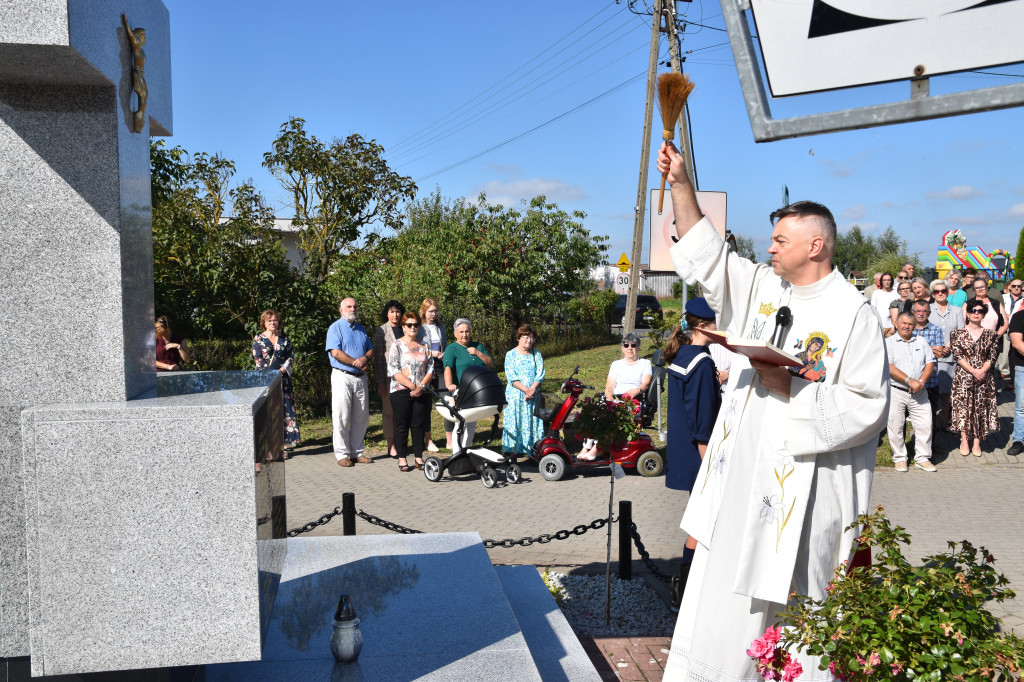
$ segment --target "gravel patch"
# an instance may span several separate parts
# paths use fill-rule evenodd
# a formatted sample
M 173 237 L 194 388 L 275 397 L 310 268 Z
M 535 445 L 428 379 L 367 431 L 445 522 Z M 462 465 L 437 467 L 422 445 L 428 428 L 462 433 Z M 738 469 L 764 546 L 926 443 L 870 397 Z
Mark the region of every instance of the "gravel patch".
M 628 581 L 621 580 L 615 576 L 611 576 L 610 624 L 605 622 L 606 584 L 604 575 L 569 575 L 557 573 L 547 573 L 548 583 L 562 591 L 558 602 L 568 622 L 578 634 L 598 636 L 671 636 L 675 625 L 676 615 L 642 578 L 635 577 Z

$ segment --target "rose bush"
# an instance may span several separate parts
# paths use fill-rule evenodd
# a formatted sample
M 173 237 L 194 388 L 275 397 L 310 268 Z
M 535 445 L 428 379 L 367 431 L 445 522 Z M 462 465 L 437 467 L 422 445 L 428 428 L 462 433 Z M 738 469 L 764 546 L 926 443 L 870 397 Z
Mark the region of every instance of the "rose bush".
M 910 536 L 901 526 L 892 527 L 881 506 L 873 514 L 860 516 L 853 526 L 864 528 L 854 545 L 871 547 L 873 564 L 849 570 L 847 561 L 837 568 L 822 600 L 794 594 L 776 627 L 754 642 L 746 653 L 756 661 L 763 679 L 784 679 L 784 656 L 797 649 L 821 658 L 821 669 L 827 669 L 838 679 L 855 681 L 883 679 L 944 681 L 949 680 L 1014 679 L 1024 663 L 1024 641 L 1012 634 L 999 633 L 999 620 L 983 607 L 987 601 L 1002 602 L 1015 596 L 1005 577 L 993 569 L 994 556 L 983 547 L 977 549 L 967 541 L 947 543 L 951 551 L 923 558 L 922 566 L 912 566 L 903 555 L 900 545 L 910 545 Z

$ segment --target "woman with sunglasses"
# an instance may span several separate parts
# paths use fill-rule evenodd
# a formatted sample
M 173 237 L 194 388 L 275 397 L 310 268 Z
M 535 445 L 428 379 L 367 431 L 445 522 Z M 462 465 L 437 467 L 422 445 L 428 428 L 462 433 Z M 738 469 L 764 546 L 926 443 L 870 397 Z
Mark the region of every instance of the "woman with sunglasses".
M 431 406 L 430 394 L 425 390 L 433 379 L 434 359 L 428 347 L 418 341 L 420 318 L 415 311 L 406 311 L 401 318 L 402 337 L 393 343 L 388 356 L 387 371 L 390 380 L 390 400 L 394 416 L 394 439 L 398 454 L 398 464 L 400 471 L 407 472 L 413 469 L 407 461 L 409 451 L 408 438 L 411 429 L 412 435 L 412 449 L 417 470 L 423 468 L 422 454 L 424 447 L 424 434 L 428 432 Z
M 881 319 L 884 330 L 890 330 L 894 328 L 892 318 L 889 312 L 889 305 L 895 300 L 899 299 L 899 294 L 893 289 L 894 279 L 892 274 L 887 272 L 883 272 L 880 281 L 880 287 L 871 294 L 871 304 L 878 313 Z
M 936 372 L 938 380 L 938 393 L 942 411 L 940 423 L 933 426 L 946 430 L 950 429 L 951 394 L 956 363 L 950 349 L 950 340 L 952 332 L 963 327 L 965 323 L 962 309 L 949 302 L 950 289 L 946 279 L 936 279 L 931 284 L 932 300 L 929 321 L 942 329 L 944 342 L 943 355 L 936 357 Z
M 605 387 L 605 400 L 612 401 L 617 396 L 627 396 L 637 398 L 646 391 L 651 382 L 653 369 L 650 360 L 639 358 L 640 339 L 635 333 L 629 332 L 623 336 L 621 349 L 623 357 L 611 364 Z M 597 442 L 591 439 L 586 439 L 580 455 L 576 458 L 591 461 L 597 458 Z
M 977 457 L 982 457 L 980 440 L 988 434 L 998 429 L 996 392 L 992 370 L 998 355 L 998 337 L 994 331 L 981 325 L 990 308 L 983 302 L 972 300 L 966 306 L 968 316 L 966 327 L 951 332 L 951 345 L 956 366 L 952 387 L 952 406 L 951 429 L 961 432 L 960 454 L 966 457 L 969 453 Z
M 905 280 L 898 283 L 897 292 L 898 297 L 890 303 L 888 312 L 890 321 L 892 326 L 886 330 L 886 336 L 889 336 L 895 328 L 896 318 L 905 312 L 912 313 L 912 307 L 913 300 L 911 283 Z

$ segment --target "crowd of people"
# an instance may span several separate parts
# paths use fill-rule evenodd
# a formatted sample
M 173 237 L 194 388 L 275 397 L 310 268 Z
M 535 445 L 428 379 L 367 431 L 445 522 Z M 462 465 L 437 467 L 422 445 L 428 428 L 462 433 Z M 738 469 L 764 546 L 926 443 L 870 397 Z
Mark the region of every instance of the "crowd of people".
M 985 273 L 971 268 L 949 271 L 944 278 L 929 282 L 914 275 L 914 266 L 907 262 L 895 276 L 888 272 L 876 273 L 873 284 L 863 292 L 882 320 L 890 366 L 891 398 L 887 429 L 896 470 L 904 473 L 909 467 L 904 425 L 909 417 L 915 433 L 915 467 L 928 472 L 937 471 L 931 462 L 933 433 L 941 430 L 960 434 L 959 455 L 981 457 L 984 437 L 997 430 L 997 378 L 1008 391 L 1020 386 L 1014 375 L 1024 347 L 1014 348 L 1011 322 L 1024 305 L 1021 279 L 1007 280 L 1002 292 L 993 291 Z M 1020 428 L 1007 451 L 1013 457 L 1024 451 L 1024 396 L 1022 392 Z M 1024 331 L 1024 316 L 1019 325 Z
M 472 321 L 457 317 L 452 326 L 453 341 L 449 342 L 446 327 L 440 321 L 437 300 L 425 298 L 418 311 L 408 310 L 398 301 L 387 301 L 381 313 L 382 323 L 371 340 L 365 328 L 357 320 L 358 305 L 353 298 L 344 299 L 339 308 L 340 317 L 328 330 L 325 348 L 331 363 L 333 450 L 339 466 L 350 467 L 357 463 L 373 463 L 365 453 L 365 437 L 370 417 L 366 369 L 374 362 L 377 389 L 382 401 L 382 430 L 390 454 L 402 472 L 424 469 L 423 452 L 438 452 L 430 431 L 433 401 L 456 392 L 466 369 L 473 366 L 496 367 L 493 358 L 482 344 L 472 339 Z M 543 433 L 543 423 L 533 413 L 545 372 L 543 355 L 534 346 L 537 332 L 526 323 L 516 330 L 514 347 L 505 354 L 506 406 L 503 415 L 502 451 L 513 458 L 528 455 Z M 459 441 L 454 438 L 455 424 L 444 419 L 446 447 L 455 450 L 472 445 L 477 423 L 468 421 Z

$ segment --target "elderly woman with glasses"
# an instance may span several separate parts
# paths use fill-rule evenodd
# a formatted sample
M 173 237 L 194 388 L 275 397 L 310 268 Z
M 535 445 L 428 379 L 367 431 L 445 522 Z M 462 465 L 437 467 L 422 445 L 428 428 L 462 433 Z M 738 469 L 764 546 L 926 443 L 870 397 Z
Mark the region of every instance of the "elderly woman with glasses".
M 398 468 L 404 473 L 412 470 L 407 461 L 409 452 L 408 439 L 411 429 L 412 447 L 416 469 L 423 469 L 422 453 L 424 448 L 425 434 L 429 432 L 431 404 L 430 394 L 426 390 L 433 378 L 434 359 L 429 348 L 418 340 L 421 319 L 416 312 L 406 311 L 401 318 L 402 336 L 392 344 L 387 361 L 387 373 L 390 378 L 390 401 L 394 416 L 394 438 L 398 453 Z
M 471 340 L 471 321 L 466 318 L 458 318 L 453 325 L 455 341 L 447 346 L 442 357 L 444 372 L 444 382 L 448 392 L 455 392 L 458 388 L 464 370 L 469 366 L 480 365 L 493 369 L 494 363 L 491 357 L 480 343 Z M 467 422 L 466 431 L 458 445 L 465 448 L 471 445 L 475 434 L 476 422 Z M 456 445 L 453 441 L 452 449 L 456 451 Z
M 951 402 L 951 394 L 956 363 L 951 351 L 950 341 L 952 332 L 963 327 L 965 323 L 962 309 L 958 306 L 953 305 L 948 301 L 950 290 L 946 279 L 936 279 L 931 284 L 932 300 L 929 321 L 939 327 L 943 333 L 943 354 L 936 357 L 936 372 L 938 383 L 937 389 L 942 410 L 940 424 L 935 424 L 936 428 L 948 429 L 950 424 Z
M 650 360 L 639 358 L 640 339 L 635 333 L 631 332 L 624 335 L 622 339 L 622 358 L 611 363 L 605 387 L 605 399 L 611 401 L 617 396 L 626 396 L 637 398 L 646 391 L 651 382 L 653 370 Z M 584 446 L 578 458 L 589 461 L 597 458 L 597 443 L 591 439 L 584 441 Z
M 982 321 L 990 311 L 986 303 L 972 299 L 966 306 L 968 317 L 967 326 L 951 333 L 951 346 L 956 365 L 952 388 L 952 408 L 951 429 L 961 432 L 960 454 L 966 457 L 969 453 L 977 457 L 982 457 L 980 440 L 988 434 L 998 429 L 996 392 L 992 370 L 998 355 L 998 337 L 993 330 L 982 326 Z

